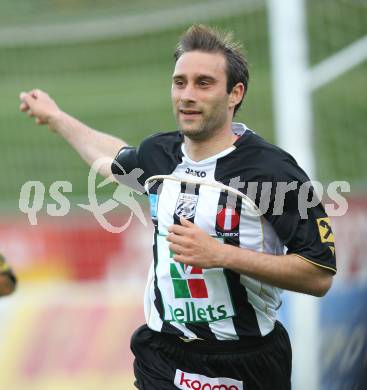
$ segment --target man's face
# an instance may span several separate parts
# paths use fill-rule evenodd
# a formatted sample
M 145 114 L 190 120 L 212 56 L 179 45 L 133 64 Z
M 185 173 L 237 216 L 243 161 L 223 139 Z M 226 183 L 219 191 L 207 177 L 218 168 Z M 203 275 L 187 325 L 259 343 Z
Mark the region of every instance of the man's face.
M 178 126 L 184 135 L 194 140 L 204 140 L 209 138 L 222 129 L 232 118 L 232 112 L 229 108 L 229 96 L 226 90 L 227 79 L 226 70 L 226 58 L 220 53 L 208 53 L 197 51 L 191 51 L 183 54 L 177 61 L 172 78 L 172 90 L 171 94 L 174 112 Z

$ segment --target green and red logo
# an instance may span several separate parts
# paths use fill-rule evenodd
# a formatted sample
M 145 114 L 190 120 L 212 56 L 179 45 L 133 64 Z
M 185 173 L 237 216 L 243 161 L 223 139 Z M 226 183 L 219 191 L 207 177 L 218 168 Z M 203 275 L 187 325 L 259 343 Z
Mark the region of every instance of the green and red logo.
M 170 265 L 170 274 L 172 281 L 174 290 L 175 298 L 208 298 L 208 293 L 205 281 L 203 275 L 203 269 L 176 262 L 172 262 Z M 173 254 L 170 250 L 170 258 L 174 257 Z

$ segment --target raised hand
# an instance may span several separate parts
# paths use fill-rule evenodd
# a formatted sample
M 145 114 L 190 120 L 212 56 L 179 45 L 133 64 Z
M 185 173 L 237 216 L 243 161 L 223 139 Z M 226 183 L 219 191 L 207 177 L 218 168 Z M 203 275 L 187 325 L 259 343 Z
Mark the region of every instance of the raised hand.
M 48 124 L 52 130 L 52 122 L 58 115 L 61 111 L 53 99 L 49 97 L 47 93 L 38 89 L 35 89 L 28 92 L 21 92 L 19 97 L 21 101 L 20 108 L 19 106 L 20 111 L 27 113 L 30 117 L 34 117 L 37 124 L 41 125 Z

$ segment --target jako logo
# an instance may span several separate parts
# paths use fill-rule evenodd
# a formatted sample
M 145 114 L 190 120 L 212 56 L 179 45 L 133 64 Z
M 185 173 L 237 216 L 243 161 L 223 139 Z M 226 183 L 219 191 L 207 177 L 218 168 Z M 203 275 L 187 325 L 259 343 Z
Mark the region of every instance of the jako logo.
M 177 388 L 185 390 L 189 389 L 198 390 L 245 390 L 244 386 L 242 381 L 235 380 L 230 378 L 210 378 L 203 375 L 194 374 L 183 372 L 177 368 L 175 376 L 174 384 Z
M 204 171 L 194 170 L 190 168 L 187 168 L 185 172 L 187 174 L 193 175 L 194 176 L 203 178 L 206 177 L 206 172 Z

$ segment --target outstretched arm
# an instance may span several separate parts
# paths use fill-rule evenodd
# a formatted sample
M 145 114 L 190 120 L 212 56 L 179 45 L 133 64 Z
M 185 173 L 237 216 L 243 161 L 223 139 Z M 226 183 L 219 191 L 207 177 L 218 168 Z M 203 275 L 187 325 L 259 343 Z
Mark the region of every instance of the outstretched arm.
M 170 227 L 167 239 L 170 243 L 170 249 L 175 253 L 174 260 L 183 263 L 201 268 L 226 268 L 280 288 L 317 296 L 324 296 L 331 286 L 332 280 L 331 272 L 292 254 L 279 256 L 257 252 L 244 248 L 240 248 L 220 243 L 191 222 L 181 218 L 181 225 L 174 225 Z
M 21 92 L 20 97 L 21 102 L 20 110 L 35 118 L 38 125 L 48 125 L 49 128 L 63 137 L 79 154 L 88 165 L 92 165 L 97 159 L 104 157 L 110 159 L 100 168 L 99 173 L 106 177 L 111 176 L 111 164 L 117 153 L 122 147 L 127 145 L 124 141 L 120 139 L 93 129 L 84 124 L 75 118 L 62 111 L 50 96 L 46 92 L 36 89 L 29 92 Z

